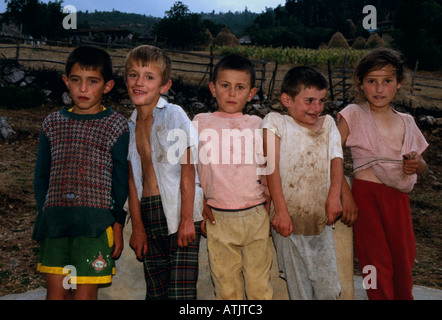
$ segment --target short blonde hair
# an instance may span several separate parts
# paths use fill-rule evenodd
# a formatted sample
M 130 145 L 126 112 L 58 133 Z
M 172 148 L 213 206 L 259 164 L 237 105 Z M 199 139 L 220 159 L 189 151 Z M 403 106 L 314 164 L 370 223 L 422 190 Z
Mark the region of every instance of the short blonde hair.
M 157 47 L 149 45 L 141 45 L 131 50 L 128 54 L 126 58 L 125 67 L 125 79 L 129 69 L 132 62 L 139 64 L 143 67 L 153 64 L 157 66 L 161 69 L 162 75 L 162 85 L 166 84 L 168 80 L 169 82 L 171 71 L 171 61 L 169 57 L 164 53 L 164 51 Z

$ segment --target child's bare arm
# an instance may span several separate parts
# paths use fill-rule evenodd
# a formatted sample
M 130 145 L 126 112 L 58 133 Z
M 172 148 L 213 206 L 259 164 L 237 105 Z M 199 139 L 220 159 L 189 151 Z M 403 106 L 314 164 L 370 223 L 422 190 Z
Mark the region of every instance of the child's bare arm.
M 193 217 L 193 212 L 195 192 L 195 175 L 196 173 L 194 164 L 191 161 L 191 153 L 189 147 L 181 158 L 181 180 L 180 184 L 181 196 L 181 219 L 178 231 L 178 245 L 181 247 L 185 247 L 195 240 L 195 229 Z
M 206 198 L 204 196 L 203 201 L 203 220 L 201 224 L 201 231 L 204 236 L 207 236 L 207 231 L 206 227 L 207 221 L 208 219 L 210 224 L 216 224 L 216 222 L 211 210 L 211 209 L 207 204 Z
M 117 222 L 116 221 L 113 225 L 113 230 L 114 246 L 112 252 L 112 259 L 116 259 L 120 256 L 124 246 L 123 235 L 123 225 Z
M 130 239 L 130 245 L 133 249 L 138 259 L 143 260 L 144 255 L 147 253 L 147 237 L 142 220 L 140 202 L 137 195 L 137 191 L 135 185 L 131 163 L 129 161 L 129 195 L 128 199 L 129 209 L 131 217 L 132 229 L 132 233 Z
M 354 200 L 351 189 L 347 181 L 343 175 L 341 195 L 342 212 L 341 221 L 345 224 L 350 227 L 353 225 L 357 218 L 358 213 L 358 209 Z M 344 146 L 349 133 L 349 129 L 348 125 L 346 121 L 343 117 L 338 117 L 338 129 L 340 133 L 341 137 L 341 142 L 342 146 Z
M 336 218 L 340 216 L 342 212 L 341 195 L 343 176 L 343 166 L 341 158 L 335 158 L 331 160 L 331 182 L 329 192 L 327 198 L 325 207 L 328 220 L 326 224 L 330 225 L 335 222 Z
M 279 142 L 279 138 L 265 128 L 263 131 L 264 147 L 264 154 L 267 159 L 267 163 L 273 163 L 274 170 L 267 175 L 267 182 L 271 198 L 274 204 L 275 210 L 275 216 L 272 221 L 272 225 L 278 233 L 286 237 L 290 235 L 293 231 L 293 227 L 291 219 L 289 215 L 286 203 L 284 198 L 279 170 L 279 155 L 280 149 Z M 274 147 L 269 146 L 270 143 L 274 144 Z M 270 150 L 275 152 L 267 152 Z
M 341 219 L 342 223 L 346 224 L 349 227 L 353 226 L 357 218 L 358 213 L 358 209 L 353 197 L 351 189 L 347 181 L 344 176 L 344 178 L 342 184 L 341 197 L 341 201 L 343 209 Z

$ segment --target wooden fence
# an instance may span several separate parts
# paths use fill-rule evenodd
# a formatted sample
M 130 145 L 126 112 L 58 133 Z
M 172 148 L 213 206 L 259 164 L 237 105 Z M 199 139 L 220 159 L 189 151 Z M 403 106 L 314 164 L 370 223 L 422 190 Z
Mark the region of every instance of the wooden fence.
M 334 102 L 337 96 L 341 95 L 341 99 L 344 103 L 344 104 L 348 102 L 349 98 L 350 89 L 352 85 L 353 77 L 352 78 L 353 73 L 353 69 L 347 69 L 347 54 L 345 54 L 343 66 L 334 68 L 332 68 L 329 59 L 327 62 L 327 66 L 329 82 L 330 100 Z
M 442 97 L 437 97 L 431 96 L 427 94 L 418 94 L 423 90 L 421 89 L 429 88 L 438 90 L 442 89 L 442 78 L 431 77 L 425 76 L 421 76 L 417 75 L 418 66 L 419 64 L 419 60 L 417 60 L 413 72 L 411 82 L 410 92 L 412 96 L 422 97 L 433 101 L 442 101 Z M 430 80 L 438 85 L 433 85 L 425 84 L 420 82 L 416 82 L 421 80 L 423 79 L 428 80 Z M 412 101 L 410 101 L 411 105 Z M 420 92 L 418 93 L 415 92 Z
M 212 75 L 215 64 L 222 56 L 215 55 L 213 47 L 211 45 L 209 54 L 163 49 L 172 56 L 172 70 L 176 75 L 197 74 L 197 80 L 198 86 L 207 85 Z M 64 65 L 66 59 L 61 60 L 41 59 L 31 59 L 21 57 L 21 53 L 25 50 L 37 50 L 65 54 L 65 59 L 72 50 L 62 50 L 62 48 L 69 48 L 74 46 L 72 43 L 39 39 L 6 37 L 0 37 L 0 42 L 5 41 L 16 43 L 7 45 L 0 46 L 0 49 L 15 49 L 15 55 L 11 57 L 2 56 L 5 58 L 25 62 L 40 62 Z M 350 91 L 353 81 L 353 70 L 347 67 L 347 55 L 345 55 L 343 66 L 332 68 L 329 61 L 327 67 L 329 82 L 329 95 L 331 101 L 341 100 L 347 103 L 350 97 Z M 421 97 L 436 101 L 442 101 L 442 95 L 438 94 L 442 87 L 442 79 L 417 75 L 418 61 L 412 75 L 410 90 L 411 96 Z M 270 79 L 266 79 L 266 74 L 268 67 L 268 62 L 265 60 L 252 60 L 257 71 L 258 94 L 262 103 L 264 96 L 264 90 L 267 89 L 267 99 L 272 100 L 276 81 L 281 81 L 281 79 L 277 79 L 279 64 L 275 62 L 273 70 L 268 70 L 271 74 Z M 124 61 L 125 55 L 119 55 L 113 54 L 112 49 L 122 49 L 126 55 L 133 46 L 111 43 L 103 43 L 83 41 L 74 45 L 88 45 L 99 46 L 108 50 L 111 57 L 117 59 Z M 424 88 L 429 88 L 433 89 L 437 92 L 436 96 L 420 93 Z M 116 74 L 123 74 L 124 66 L 121 62 L 121 64 L 114 64 Z M 437 85 L 430 85 L 421 82 L 425 80 L 437 83 Z M 47 47 L 50 45 L 60 47 L 60 50 Z M 186 76 L 187 80 L 191 76 Z
M 200 74 L 198 86 L 209 83 L 212 75 L 215 64 L 223 57 L 214 54 L 214 48 L 211 44 L 209 54 L 191 52 L 175 50 L 164 49 L 165 52 L 170 54 L 172 63 L 172 71 L 175 75 L 190 74 Z M 50 45 L 55 45 L 61 48 L 75 47 L 72 43 L 57 41 L 51 41 L 40 39 L 21 38 L 9 37 L 2 37 L 0 40 L 7 40 L 16 42 L 17 43 L 5 46 L 0 46 L 0 49 L 11 48 L 15 49 L 15 57 L 3 57 L 5 58 L 23 62 L 41 62 L 65 65 L 65 59 L 61 60 L 41 59 L 31 59 L 21 57 L 21 53 L 25 50 L 37 50 L 64 54 L 66 58 L 72 50 L 67 51 L 63 50 L 57 50 L 46 47 Z M 250 59 L 255 67 L 257 76 L 256 77 L 259 96 L 262 102 L 264 94 L 263 94 L 266 84 L 266 75 L 267 61 Z M 74 45 L 89 45 L 101 47 L 108 50 L 111 57 L 117 59 L 125 59 L 126 55 L 115 55 L 109 50 L 114 48 L 123 49 L 127 49 L 127 53 L 136 46 L 121 45 L 110 43 L 102 43 L 87 41 L 80 41 L 82 42 Z M 114 64 L 115 73 L 123 75 L 124 65 Z

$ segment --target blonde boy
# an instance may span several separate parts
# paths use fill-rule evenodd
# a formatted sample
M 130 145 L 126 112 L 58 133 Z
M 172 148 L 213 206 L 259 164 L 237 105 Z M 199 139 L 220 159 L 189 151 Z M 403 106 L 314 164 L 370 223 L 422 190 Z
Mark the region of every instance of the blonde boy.
M 192 150 L 197 148 L 196 134 L 190 120 L 180 106 L 169 103 L 161 96 L 169 90 L 172 84 L 170 79 L 171 65 L 170 59 L 159 48 L 143 45 L 132 50 L 127 56 L 125 68 L 125 80 L 129 96 L 136 108 L 129 120 L 130 137 L 129 148 L 129 209 L 131 216 L 133 229 L 130 244 L 139 259 L 144 261 L 147 288 L 146 299 L 152 300 L 167 299 L 196 299 L 196 284 L 198 272 L 198 258 L 200 234 L 200 222 L 202 218 L 202 191 L 199 185 L 195 167 L 191 159 Z M 169 152 L 176 147 L 176 134 L 182 133 L 177 152 Z

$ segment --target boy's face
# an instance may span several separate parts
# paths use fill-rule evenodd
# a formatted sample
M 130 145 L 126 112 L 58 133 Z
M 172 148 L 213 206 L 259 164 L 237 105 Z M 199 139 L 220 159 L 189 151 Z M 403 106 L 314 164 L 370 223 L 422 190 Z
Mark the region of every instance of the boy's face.
M 242 112 L 243 109 L 247 102 L 250 102 L 257 92 L 257 88 L 251 88 L 250 74 L 244 71 L 226 69 L 224 70 L 220 70 L 215 83 L 211 82 L 210 81 L 209 88 L 214 98 L 216 98 L 219 109 L 220 112 L 233 113 Z
M 134 61 L 132 61 L 126 73 L 126 78 L 125 80 L 129 96 L 132 102 L 136 106 L 147 106 L 153 109 L 156 105 L 161 95 L 166 93 L 170 88 L 172 84 L 170 78 L 165 85 L 162 84 L 162 73 L 161 68 L 154 64 L 150 64 L 144 67 L 140 64 Z
M 364 77 L 360 87 L 369 103 L 371 109 L 377 109 L 391 106 L 390 103 L 394 98 L 397 90 L 402 86 L 398 83 L 395 69 L 391 65 L 387 65 L 380 69 L 369 72 Z
M 300 125 L 314 131 L 318 130 L 318 120 L 324 108 L 323 104 L 327 91 L 326 89 L 320 90 L 316 88 L 307 88 L 303 87 L 297 96 L 292 97 L 285 93 L 281 94 L 281 101 L 288 109 L 289 115 Z
M 73 111 L 74 113 L 85 114 L 95 114 L 102 111 L 101 103 L 102 95 L 111 91 L 114 85 L 114 81 L 111 80 L 106 83 L 99 69 L 91 70 L 93 69 L 87 69 L 77 63 L 72 66 L 72 68 L 69 75 L 63 75 L 62 77 L 65 84 L 69 90 L 70 94 L 75 105 Z

